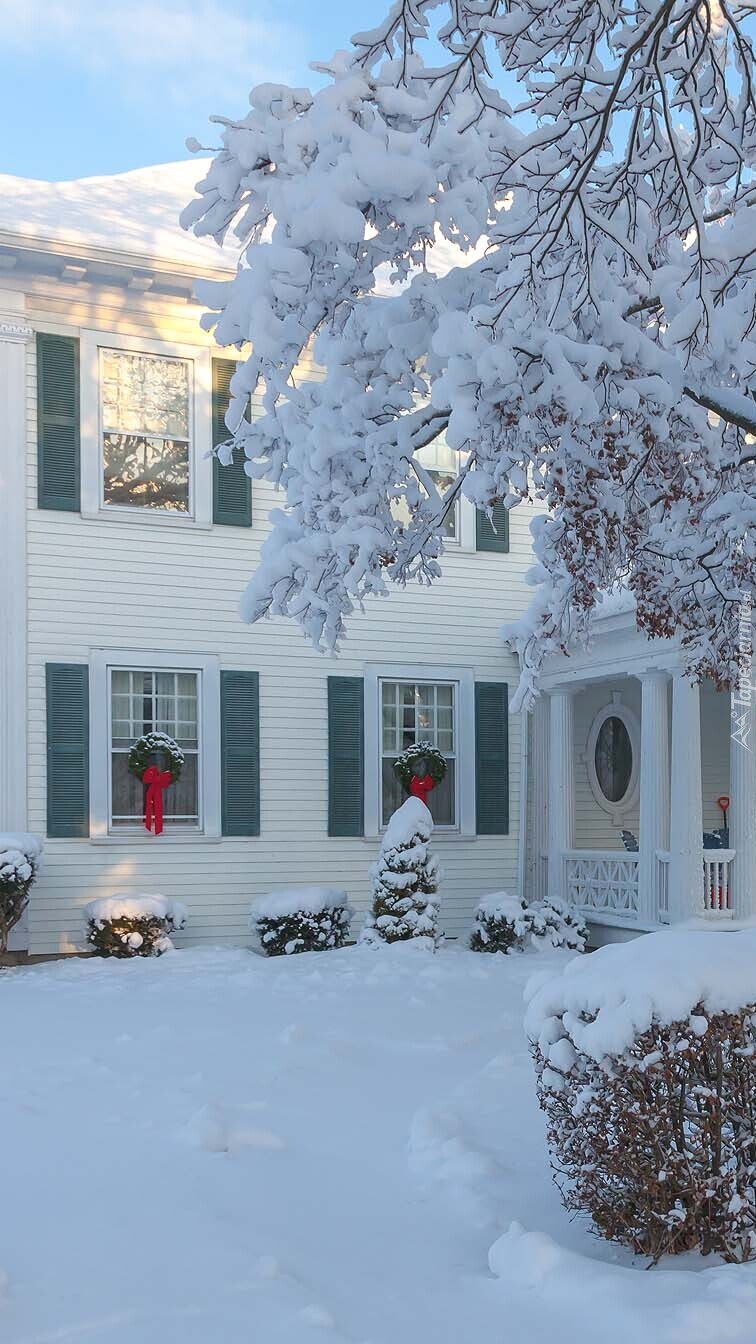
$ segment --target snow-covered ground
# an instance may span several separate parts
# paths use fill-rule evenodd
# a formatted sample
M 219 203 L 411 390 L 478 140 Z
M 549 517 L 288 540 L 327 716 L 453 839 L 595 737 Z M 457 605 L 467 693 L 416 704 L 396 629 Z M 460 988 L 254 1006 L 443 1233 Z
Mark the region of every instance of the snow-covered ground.
M 156 961 L 60 963 L 0 973 L 3 1062 L 0 1103 L 3 1160 L 0 1244 L 0 1339 L 9 1344 L 307 1344 L 318 1337 L 353 1344 L 636 1344 L 752 1344 L 756 1339 L 756 1268 L 689 1261 L 649 1272 L 566 1216 L 551 1182 L 522 1025 L 522 988 L 532 971 L 563 964 L 564 954 L 492 957 L 447 947 L 437 954 L 397 945 L 379 952 L 358 948 L 267 961 L 241 950 L 184 950 Z

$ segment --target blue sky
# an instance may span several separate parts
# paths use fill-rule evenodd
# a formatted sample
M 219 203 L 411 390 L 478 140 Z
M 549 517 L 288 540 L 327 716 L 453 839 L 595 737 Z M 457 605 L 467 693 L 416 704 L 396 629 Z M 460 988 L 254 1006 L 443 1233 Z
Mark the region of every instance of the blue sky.
M 0 158 L 0 172 L 52 180 L 98 175 L 186 157 L 185 138 L 193 135 L 204 144 L 216 144 L 208 115 L 240 116 L 245 112 L 249 87 L 264 80 L 308 85 L 318 78 L 308 70 L 309 61 L 326 59 L 356 31 L 375 25 L 389 8 L 388 0 L 224 0 L 47 0 L 0 0 L 0 85 L 5 125 Z

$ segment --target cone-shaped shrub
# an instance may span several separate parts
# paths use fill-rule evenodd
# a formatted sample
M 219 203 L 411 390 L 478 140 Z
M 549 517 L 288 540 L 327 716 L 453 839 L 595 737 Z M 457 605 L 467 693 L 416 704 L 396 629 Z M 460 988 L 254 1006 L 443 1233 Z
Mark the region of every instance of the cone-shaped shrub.
M 441 874 L 437 859 L 430 853 L 428 844 L 434 826 L 428 807 L 419 799 L 411 796 L 391 817 L 382 841 L 379 857 L 370 874 L 373 894 L 372 909 L 363 930 L 361 941 L 369 944 L 388 943 L 413 939 L 426 939 L 434 948 L 439 940 L 438 920 L 439 902 L 437 895 Z

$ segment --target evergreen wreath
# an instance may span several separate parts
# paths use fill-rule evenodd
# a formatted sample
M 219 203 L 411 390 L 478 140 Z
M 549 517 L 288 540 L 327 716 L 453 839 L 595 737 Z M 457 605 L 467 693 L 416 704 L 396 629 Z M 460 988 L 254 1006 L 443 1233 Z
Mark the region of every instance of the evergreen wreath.
M 416 761 L 421 758 L 425 758 L 427 762 L 427 771 L 436 786 L 442 782 L 446 774 L 447 764 L 445 759 L 441 752 L 428 741 L 421 741 L 405 749 L 394 763 L 394 769 L 400 780 L 406 792 L 410 792 L 411 780 L 417 773 L 414 767 Z
M 180 777 L 185 759 L 181 749 L 173 738 L 163 732 L 149 732 L 137 740 L 129 751 L 128 760 L 128 770 L 141 780 L 145 771 L 152 764 L 150 757 L 158 751 L 168 757 L 167 769 L 171 775 L 171 782 L 175 783 Z

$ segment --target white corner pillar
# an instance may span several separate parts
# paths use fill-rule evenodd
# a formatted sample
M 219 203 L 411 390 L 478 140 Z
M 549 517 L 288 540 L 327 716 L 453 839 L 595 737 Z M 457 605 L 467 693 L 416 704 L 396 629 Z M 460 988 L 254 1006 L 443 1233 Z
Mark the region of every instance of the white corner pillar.
M 548 831 L 548 894 L 566 898 L 564 851 L 573 847 L 575 806 L 574 789 L 574 715 L 573 692 L 564 690 L 556 690 L 549 693 L 549 746 Z
M 672 697 L 670 840 L 669 903 L 671 923 L 686 920 L 703 913 L 703 830 L 700 701 L 699 688 L 680 672 L 674 675 Z
M 731 693 L 730 775 L 729 846 L 735 852 L 730 877 L 730 898 L 733 911 L 738 918 L 756 914 L 756 688 L 751 677 Z
M 657 851 L 669 849 L 670 799 L 670 750 L 669 745 L 668 674 L 660 671 L 641 673 L 640 808 L 639 831 L 639 919 L 646 922 L 659 920 L 659 869 Z
M 20 295 L 0 295 L 0 419 L 2 426 L 0 445 L 0 830 L 25 830 L 27 825 L 27 586 L 26 563 L 26 346 L 33 333 L 23 319 L 23 310 L 15 311 Z M 10 311 L 5 315 L 6 297 Z
M 549 759 L 550 703 L 547 694 L 541 694 L 536 701 L 532 713 L 533 718 L 532 753 L 532 791 L 531 870 L 530 895 L 534 900 L 543 900 L 548 894 L 549 806 Z

